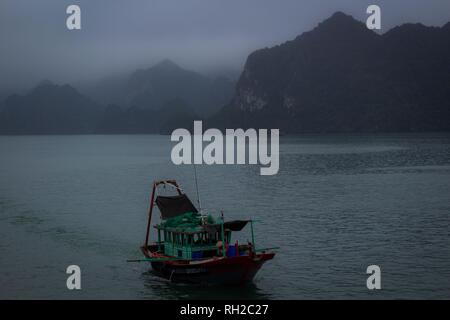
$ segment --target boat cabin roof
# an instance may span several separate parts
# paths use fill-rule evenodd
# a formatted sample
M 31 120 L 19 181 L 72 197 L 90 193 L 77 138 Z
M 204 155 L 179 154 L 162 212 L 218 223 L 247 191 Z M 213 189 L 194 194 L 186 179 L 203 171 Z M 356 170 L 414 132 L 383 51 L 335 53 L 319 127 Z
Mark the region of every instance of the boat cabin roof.
M 156 229 L 176 233 L 188 234 L 203 233 L 205 232 L 210 233 L 220 232 L 222 224 L 225 231 L 240 231 L 245 227 L 250 220 L 236 220 L 218 223 L 210 216 L 203 216 L 196 212 L 188 212 L 178 216 L 164 221 L 159 224 L 154 226 Z

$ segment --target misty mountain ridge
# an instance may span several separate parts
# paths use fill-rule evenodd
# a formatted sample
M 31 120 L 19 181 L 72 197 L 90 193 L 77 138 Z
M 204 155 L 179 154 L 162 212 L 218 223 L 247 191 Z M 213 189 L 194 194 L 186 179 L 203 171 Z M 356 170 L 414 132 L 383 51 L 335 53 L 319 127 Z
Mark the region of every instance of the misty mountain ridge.
M 94 102 L 89 98 L 79 93 L 76 89 L 69 85 L 56 85 L 48 81 L 43 81 L 28 93 L 23 95 L 11 95 L 5 100 L 3 109 L 0 115 L 0 133 L 5 134 L 81 134 L 104 133 L 166 133 L 178 127 L 189 127 L 194 120 L 200 118 L 183 99 L 175 99 L 168 101 L 160 108 L 156 110 L 142 108 L 134 106 L 126 109 L 116 105 L 103 106 Z
M 157 110 L 163 107 L 166 103 L 176 99 L 180 99 L 185 101 L 193 108 L 195 112 L 202 116 L 209 116 L 216 112 L 223 106 L 228 103 L 233 95 L 235 83 L 223 76 L 209 77 L 196 72 L 184 69 L 169 59 L 165 59 L 159 63 L 149 68 L 136 70 L 132 74 L 105 78 L 83 92 L 89 96 L 103 104 L 118 104 L 126 107 L 137 107 L 145 109 Z
M 70 85 L 58 86 L 45 81 L 26 94 L 9 96 L 0 107 L 0 133 L 167 133 L 178 127 L 190 128 L 194 119 L 205 119 L 208 127 L 231 128 L 279 128 L 286 133 L 311 132 L 369 132 L 450 130 L 450 22 L 440 28 L 408 23 L 379 34 L 367 29 L 365 24 L 344 13 L 337 12 L 313 29 L 298 36 L 294 39 L 274 47 L 257 50 L 250 54 L 236 86 L 225 78 L 211 78 L 182 68 L 168 59 L 149 68 L 138 70 L 129 75 L 106 79 L 82 94 Z M 208 118 L 213 110 L 220 110 Z
M 52 134 L 61 133 L 65 134 L 84 133 L 90 133 L 102 111 L 101 106 L 79 93 L 76 89 L 69 85 L 56 85 L 48 81 L 43 81 L 26 95 L 11 95 L 3 102 L 3 109 L 0 115 L 0 133 L 17 134 Z
M 232 82 L 225 79 L 210 79 L 196 72 L 183 69 L 173 62 L 166 59 L 151 68 L 134 72 L 129 79 L 127 90 L 128 94 L 131 98 L 130 105 L 156 110 L 161 108 L 165 103 L 175 98 L 179 98 L 187 102 L 198 114 L 205 115 L 210 115 L 218 110 L 222 106 L 228 103 L 233 94 L 234 86 Z
M 172 127 L 189 127 L 194 119 L 199 119 L 226 104 L 232 97 L 234 84 L 225 77 L 218 77 L 211 79 L 195 72 L 183 69 L 170 60 L 164 60 L 150 68 L 136 71 L 129 76 L 114 76 L 106 78 L 89 89 L 84 88 L 85 95 L 70 85 L 57 85 L 48 80 L 42 80 L 36 87 L 21 95 L 9 95 L 0 106 L 0 133 L 13 134 L 97 133 L 167 133 Z
M 358 132 L 450 130 L 450 29 L 448 24 L 441 28 L 424 26 L 420 24 L 406 24 L 392 29 L 381 35 L 366 28 L 365 24 L 339 11 L 312 30 L 304 33 L 293 40 L 274 47 L 258 50 L 249 55 L 232 101 L 210 120 L 209 125 L 216 126 L 279 128 L 286 132 Z

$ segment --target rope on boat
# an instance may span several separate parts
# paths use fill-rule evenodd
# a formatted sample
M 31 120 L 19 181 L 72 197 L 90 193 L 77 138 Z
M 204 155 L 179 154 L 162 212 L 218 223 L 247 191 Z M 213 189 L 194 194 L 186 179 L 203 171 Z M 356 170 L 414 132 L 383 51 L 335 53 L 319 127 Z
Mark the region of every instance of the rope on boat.
M 184 191 L 181 187 L 173 185 L 172 183 L 164 181 L 164 182 L 160 183 L 163 184 L 164 188 L 167 186 L 169 186 L 176 189 L 177 190 L 178 190 L 182 193 L 184 193 Z M 158 195 L 158 188 L 156 188 L 155 191 L 155 195 Z

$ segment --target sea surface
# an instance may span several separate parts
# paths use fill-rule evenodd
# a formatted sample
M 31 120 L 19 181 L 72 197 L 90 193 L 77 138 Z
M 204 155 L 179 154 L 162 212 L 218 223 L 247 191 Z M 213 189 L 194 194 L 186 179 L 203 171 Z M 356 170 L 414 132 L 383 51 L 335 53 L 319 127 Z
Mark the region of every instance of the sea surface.
M 141 258 L 139 247 L 144 239 L 151 184 L 154 179 L 176 179 L 197 204 L 193 165 L 174 166 L 170 159 L 171 144 L 169 136 L 145 135 L 0 136 L 0 299 L 225 299 L 229 298 L 256 299 L 332 299 L 450 298 L 450 134 L 430 133 L 425 134 L 375 134 L 282 136 L 280 142 L 280 170 L 276 176 L 261 176 L 258 165 L 234 165 L 197 166 L 199 196 L 203 211 L 218 214 L 222 209 L 226 219 L 255 218 L 256 247 L 280 247 L 274 259 L 263 266 L 252 284 L 241 288 L 208 288 L 173 284 L 154 275 L 147 263 L 130 263 L 125 260 Z M 68 290 L 66 286 L 66 267 L 73 264 L 81 267 L 81 290 Z M 368 265 L 378 265 L 381 269 L 381 290 L 367 290 Z M 250 231 L 244 229 L 243 241 L 250 238 Z

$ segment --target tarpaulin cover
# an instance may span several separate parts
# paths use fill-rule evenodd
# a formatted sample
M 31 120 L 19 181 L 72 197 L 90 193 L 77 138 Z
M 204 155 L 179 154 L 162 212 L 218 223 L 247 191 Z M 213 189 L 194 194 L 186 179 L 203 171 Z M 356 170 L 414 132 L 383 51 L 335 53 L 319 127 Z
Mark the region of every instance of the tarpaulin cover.
M 229 221 L 224 223 L 224 228 L 233 231 L 240 231 L 246 226 L 249 221 L 247 220 L 232 220 L 234 221 Z
M 161 227 L 171 229 L 176 229 L 181 232 L 200 232 L 203 230 L 201 229 L 203 222 L 207 223 L 204 226 L 211 224 L 215 224 L 214 218 L 210 215 L 203 217 L 198 213 L 192 212 L 188 212 L 178 216 L 168 219 L 161 223 Z
M 188 212 L 178 216 L 168 219 L 160 225 L 164 228 L 171 228 L 184 229 L 184 231 L 191 231 L 188 229 L 195 229 L 201 226 L 202 221 L 200 213 Z
M 184 193 L 180 195 L 172 196 L 158 196 L 155 201 L 161 213 L 163 219 L 167 219 L 175 217 L 185 213 L 190 212 L 197 213 L 198 211 L 187 196 Z

